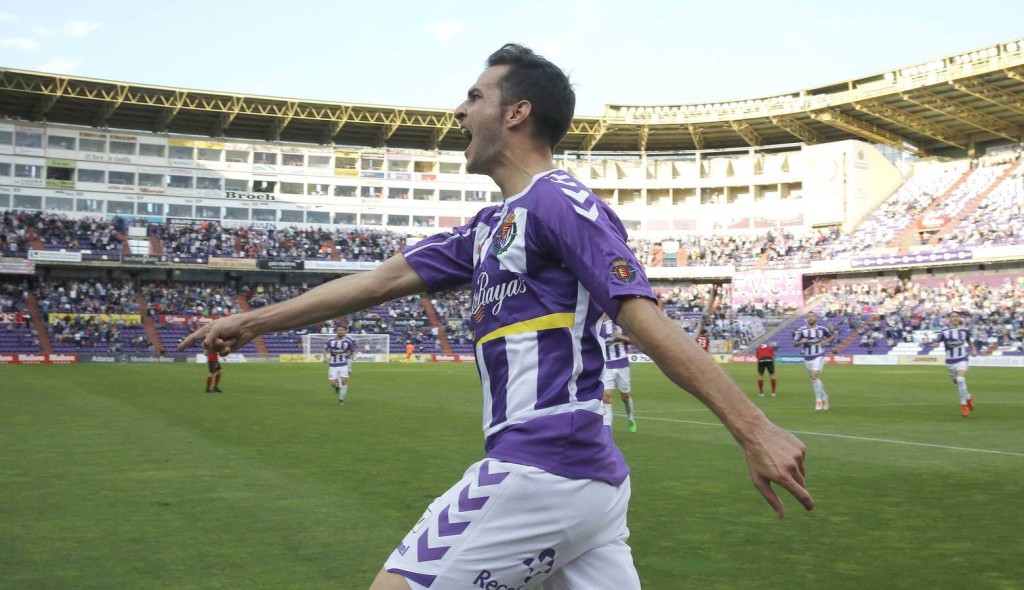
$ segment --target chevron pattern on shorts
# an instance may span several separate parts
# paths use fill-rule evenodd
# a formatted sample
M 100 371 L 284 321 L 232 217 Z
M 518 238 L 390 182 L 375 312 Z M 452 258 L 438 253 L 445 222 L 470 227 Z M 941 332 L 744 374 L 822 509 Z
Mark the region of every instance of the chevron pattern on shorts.
M 484 507 L 490 496 L 485 494 L 470 497 L 470 489 L 475 488 L 473 492 L 479 494 L 482 488 L 497 485 L 503 482 L 510 473 L 502 472 L 490 473 L 490 462 L 484 462 L 480 467 L 475 485 L 472 481 L 460 491 L 456 509 L 461 513 L 478 511 Z M 417 540 L 417 562 L 435 561 L 442 558 L 450 548 L 450 545 L 443 545 L 431 546 L 429 540 L 429 526 L 423 532 Z M 472 521 L 460 522 L 452 522 L 449 515 L 452 506 L 448 505 L 438 514 L 437 523 L 437 531 L 438 537 L 448 537 L 460 535 L 469 527 Z

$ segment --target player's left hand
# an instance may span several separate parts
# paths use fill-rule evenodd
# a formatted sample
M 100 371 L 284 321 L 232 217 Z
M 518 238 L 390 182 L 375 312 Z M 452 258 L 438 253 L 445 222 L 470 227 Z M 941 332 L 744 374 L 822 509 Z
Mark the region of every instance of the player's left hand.
M 797 437 L 785 430 L 769 422 L 743 446 L 753 484 L 781 518 L 784 514 L 784 508 L 781 500 L 771 484 L 775 483 L 790 493 L 808 510 L 814 509 L 814 501 L 805 486 L 805 461 L 806 447 Z

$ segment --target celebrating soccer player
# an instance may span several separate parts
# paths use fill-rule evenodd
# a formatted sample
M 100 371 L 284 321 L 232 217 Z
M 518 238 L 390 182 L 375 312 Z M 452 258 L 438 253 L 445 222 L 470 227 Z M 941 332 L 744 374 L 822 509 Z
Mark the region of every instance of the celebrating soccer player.
M 940 332 L 934 342 L 944 344 L 946 356 L 946 366 L 953 381 L 958 389 L 961 407 L 961 415 L 966 418 L 974 408 L 973 396 L 968 391 L 966 380 L 969 356 L 976 356 L 977 352 L 971 340 L 970 330 L 962 326 L 962 320 L 959 312 L 953 310 L 948 317 L 949 326 Z
M 804 446 L 795 436 L 771 423 L 719 366 L 657 307 L 657 299 L 627 242 L 625 228 L 613 210 L 578 180 L 554 165 L 553 152 L 571 125 L 576 97 L 567 76 L 556 66 L 523 46 L 509 44 L 496 51 L 454 115 L 468 141 L 466 172 L 491 176 L 505 200 L 482 210 L 465 225 L 418 242 L 371 271 L 344 276 L 285 302 L 217 320 L 183 342 L 182 348 L 202 339 L 205 348 L 228 354 L 263 333 L 308 325 L 423 291 L 437 292 L 471 284 L 476 363 L 483 387 L 484 458 L 467 468 L 462 479 L 432 502 L 421 519 L 398 544 L 373 583 L 372 590 L 481 587 L 502 588 L 534 587 L 639 589 L 640 583 L 627 542 L 626 514 L 630 495 L 629 470 L 603 419 L 603 347 L 594 325 L 606 313 L 671 380 L 704 402 L 726 426 L 742 448 L 754 485 L 781 517 L 784 507 L 771 483 L 779 484 L 809 510 L 814 502 L 805 487 Z
M 826 327 L 817 325 L 817 314 L 812 311 L 806 315 L 806 325 L 797 330 L 794 335 L 794 343 L 802 346 L 805 367 L 811 380 L 815 398 L 815 410 L 829 410 L 829 399 L 820 376 L 824 364 L 826 347 L 833 341 L 835 335 Z

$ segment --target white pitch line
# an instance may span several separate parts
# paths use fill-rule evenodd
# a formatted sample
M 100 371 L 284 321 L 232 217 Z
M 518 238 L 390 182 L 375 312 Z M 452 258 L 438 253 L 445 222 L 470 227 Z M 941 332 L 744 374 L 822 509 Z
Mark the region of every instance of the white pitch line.
M 912 403 L 865 404 L 843 404 L 842 408 L 872 408 L 903 407 L 950 406 L 951 402 L 916 402 Z M 664 410 L 646 410 L 644 415 L 651 414 L 669 414 L 700 413 L 709 411 L 705 408 L 700 407 L 689 409 L 684 408 Z M 799 405 L 789 404 L 784 401 L 768 401 L 767 404 L 776 404 L 773 409 L 782 409 L 805 408 L 806 406 L 802 403 Z M 1024 405 L 1024 401 L 986 401 L 984 405 L 1010 405 L 1015 406 Z M 760 407 L 768 408 L 772 406 L 765 405 Z M 616 415 L 625 415 L 620 413 Z
M 1024 453 L 1012 452 L 945 445 L 888 439 L 865 437 L 837 434 L 793 430 L 792 434 L 828 437 L 871 442 L 875 442 L 951 450 L 1010 456 L 1024 457 Z M 644 420 L 659 421 L 700 425 L 724 427 L 721 423 L 663 418 L 643 416 L 636 416 Z

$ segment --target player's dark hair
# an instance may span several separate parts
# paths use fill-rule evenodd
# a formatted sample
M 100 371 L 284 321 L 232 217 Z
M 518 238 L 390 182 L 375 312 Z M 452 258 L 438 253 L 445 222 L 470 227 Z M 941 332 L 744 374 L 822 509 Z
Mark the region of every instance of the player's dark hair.
M 516 44 L 508 43 L 490 55 L 486 63 L 487 67 L 511 66 L 499 82 L 503 107 L 524 99 L 531 103 L 534 120 L 532 134 L 534 138 L 546 141 L 553 150 L 567 133 L 573 119 L 576 97 L 568 77 L 559 67 L 526 47 Z

